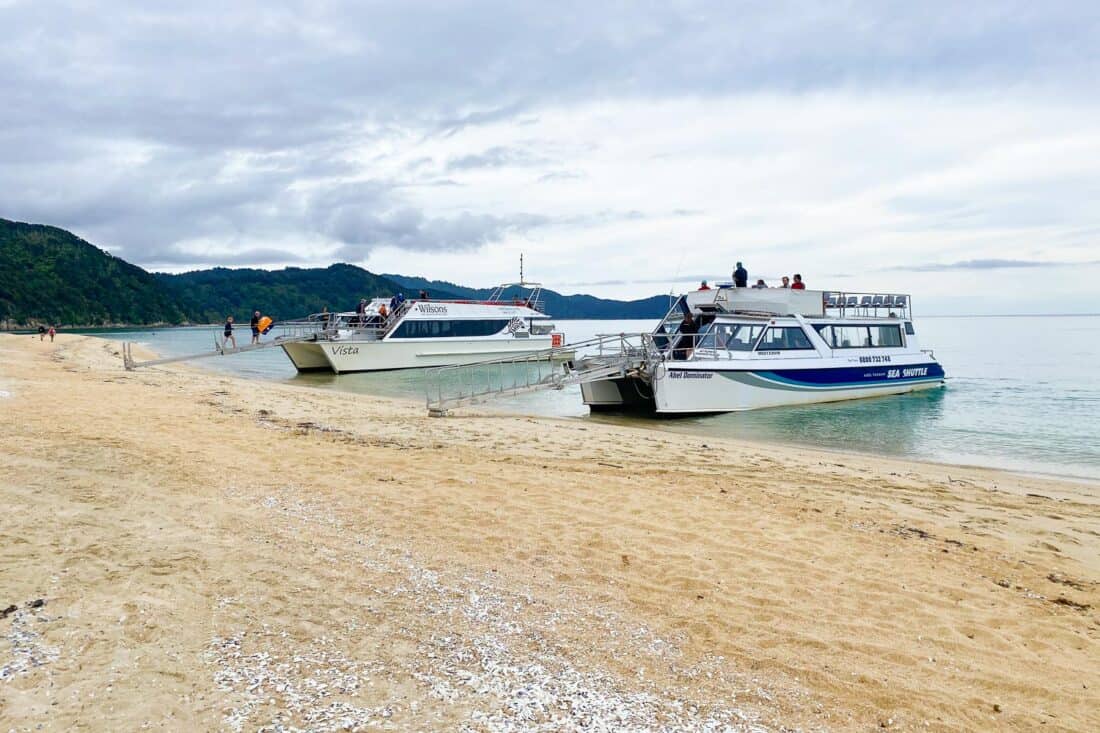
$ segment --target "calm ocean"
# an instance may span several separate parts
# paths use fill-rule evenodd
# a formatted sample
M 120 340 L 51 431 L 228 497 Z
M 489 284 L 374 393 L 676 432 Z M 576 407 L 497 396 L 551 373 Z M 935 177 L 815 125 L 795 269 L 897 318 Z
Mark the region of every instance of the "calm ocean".
M 915 321 L 923 348 L 932 348 L 949 376 L 947 388 L 907 395 L 803 407 L 781 408 L 709 417 L 663 420 L 620 417 L 588 417 L 577 388 L 524 396 L 496 403 L 499 409 L 540 415 L 563 416 L 648 426 L 695 436 L 716 435 L 757 441 L 792 444 L 1100 480 L 1100 316 L 1007 316 L 1003 317 L 923 317 Z M 251 378 L 286 381 L 318 388 L 424 399 L 423 371 L 343 375 L 298 375 L 280 349 L 194 362 L 209 368 Z M 214 329 L 207 327 L 100 333 L 96 335 L 144 343 L 165 356 L 212 349 Z M 634 332 L 652 329 L 651 321 L 557 321 L 572 342 L 600 333 Z M 248 330 L 240 329 L 237 336 L 247 343 Z

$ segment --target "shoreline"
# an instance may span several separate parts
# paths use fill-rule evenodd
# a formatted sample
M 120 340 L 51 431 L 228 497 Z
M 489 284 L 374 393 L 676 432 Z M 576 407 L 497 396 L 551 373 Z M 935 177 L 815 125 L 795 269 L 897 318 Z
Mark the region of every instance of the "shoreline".
M 465 409 L 446 419 L 428 418 L 415 402 L 241 378 L 179 364 L 127 374 L 117 356 L 117 342 L 64 334 L 53 344 L 0 335 L 0 387 L 12 394 L 0 404 L 16 418 L 1 423 L 0 493 L 12 542 L 0 549 L 5 598 L 18 611 L 0 621 L 0 659 L 0 715 L 14 727 L 254 729 L 265 724 L 321 727 L 338 719 L 360 727 L 493 730 L 547 723 L 566 731 L 586 720 L 645 728 L 761 730 L 896 730 L 1087 729 L 1100 726 L 1100 497 L 1085 484 L 984 469 L 712 439 L 686 447 L 680 434 L 565 418 L 532 418 Z
M 1100 488 L 1100 477 L 1019 467 L 1000 467 L 994 464 L 998 456 L 986 456 L 987 463 L 977 462 L 969 463 L 910 455 L 875 452 L 871 450 L 861 450 L 857 447 L 846 449 L 786 439 L 778 444 L 785 447 L 846 456 L 860 456 L 874 459 L 897 460 L 935 467 L 999 471 L 1026 477 L 1068 481 Z M 571 416 L 537 415 L 495 407 L 489 402 L 478 407 L 482 412 L 517 417 L 530 417 L 545 419 L 591 420 L 595 424 L 657 431 L 666 434 L 712 438 L 705 428 L 681 430 L 666 426 L 675 425 L 675 420 L 666 421 L 662 418 L 640 419 L 626 416 L 619 422 L 619 416 Z M 408 396 L 373 392 L 362 392 L 331 387 L 319 387 L 294 383 L 294 375 L 287 377 L 262 377 L 268 382 L 354 395 L 366 395 L 393 400 L 421 407 L 421 401 Z M 743 437 L 719 436 L 715 438 L 759 449 L 774 447 L 775 443 Z M 193 367 L 208 373 L 224 373 L 233 376 L 231 370 L 223 371 L 197 364 Z M 163 356 L 150 343 L 136 342 L 150 352 L 152 358 Z M 178 327 L 183 328 L 213 328 L 221 324 L 208 325 Z M 895 399 L 897 395 L 869 399 Z M 79 334 L 99 338 L 97 334 Z

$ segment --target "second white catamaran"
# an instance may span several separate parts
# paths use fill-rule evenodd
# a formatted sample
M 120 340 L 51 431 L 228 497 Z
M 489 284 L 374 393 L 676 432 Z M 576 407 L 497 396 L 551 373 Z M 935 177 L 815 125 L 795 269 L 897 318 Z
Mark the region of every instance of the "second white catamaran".
M 397 302 L 375 297 L 359 312 L 321 313 L 296 326 L 301 333 L 314 332 L 309 340 L 294 339 L 281 346 L 299 371 L 330 371 L 338 374 L 463 364 L 530 353 L 564 346 L 564 335 L 556 330 L 540 303 L 541 284 L 521 282 L 499 285 L 487 300 L 436 300 L 420 298 Z

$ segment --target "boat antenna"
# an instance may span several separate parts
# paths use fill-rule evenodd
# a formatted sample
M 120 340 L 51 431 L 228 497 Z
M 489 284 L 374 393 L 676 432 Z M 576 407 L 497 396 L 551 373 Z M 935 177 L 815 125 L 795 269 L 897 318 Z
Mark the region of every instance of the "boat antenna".
M 524 274 L 524 256 L 522 252 L 520 255 L 520 280 L 519 278 L 520 285 L 525 285 Z

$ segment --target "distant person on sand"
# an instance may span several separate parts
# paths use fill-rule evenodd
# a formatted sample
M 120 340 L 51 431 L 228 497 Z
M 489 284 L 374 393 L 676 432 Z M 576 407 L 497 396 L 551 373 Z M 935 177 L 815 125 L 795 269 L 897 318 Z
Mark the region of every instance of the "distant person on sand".
M 805 290 L 805 285 L 802 281 L 802 275 L 798 274 L 793 275 L 794 281 L 791 286 L 791 289 Z
M 40 337 L 40 341 L 44 341 L 47 331 L 46 327 L 42 325 L 39 325 L 37 330 Z
M 223 348 L 230 342 L 232 342 L 233 348 L 236 349 L 237 345 L 233 331 L 234 318 L 230 315 L 225 320 L 223 334 L 223 342 L 222 344 Z
M 261 315 L 259 310 L 255 310 L 250 321 L 250 325 L 252 337 L 251 342 L 253 344 L 258 344 L 260 341 L 260 332 L 259 323 Z
M 751 287 L 754 289 L 766 289 L 768 287 L 763 279 L 758 279 L 756 283 Z
M 780 287 L 785 289 L 790 288 L 790 278 L 787 276 L 782 276 L 782 283 Z
M 700 291 L 710 290 L 711 289 L 708 284 L 709 283 L 705 280 L 704 279 L 701 283 L 700 287 L 697 289 Z
M 747 287 L 748 273 L 741 262 L 737 262 L 735 271 L 733 273 L 733 279 L 735 287 L 740 287 L 742 288 Z
M 55 337 L 56 331 L 55 327 L 51 325 L 48 331 L 49 337 L 50 337 L 50 341 L 53 342 Z

